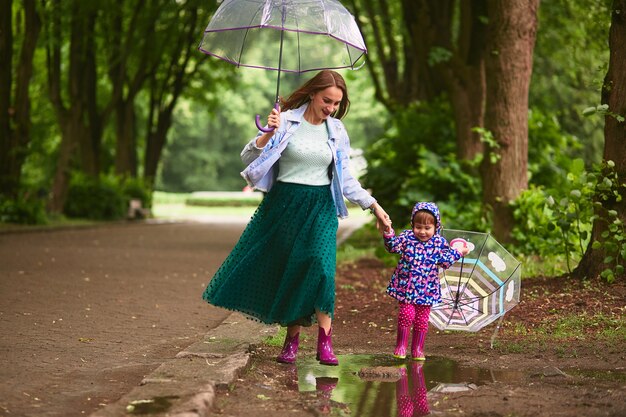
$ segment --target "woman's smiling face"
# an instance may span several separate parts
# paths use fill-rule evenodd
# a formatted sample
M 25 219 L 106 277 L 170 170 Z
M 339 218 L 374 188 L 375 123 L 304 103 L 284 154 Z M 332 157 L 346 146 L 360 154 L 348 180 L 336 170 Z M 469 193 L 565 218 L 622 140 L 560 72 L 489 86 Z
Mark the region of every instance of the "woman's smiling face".
M 312 124 L 320 124 L 324 121 L 337 110 L 343 98 L 343 93 L 341 89 L 335 86 L 331 86 L 314 94 L 313 95 L 304 116 L 307 121 Z

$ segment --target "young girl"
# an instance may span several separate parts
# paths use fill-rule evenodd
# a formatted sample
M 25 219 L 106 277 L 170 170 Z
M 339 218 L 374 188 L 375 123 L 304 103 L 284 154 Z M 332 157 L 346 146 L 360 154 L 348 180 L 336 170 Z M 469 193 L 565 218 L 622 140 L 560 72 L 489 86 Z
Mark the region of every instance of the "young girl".
M 423 348 L 428 326 L 430 307 L 441 302 L 441 292 L 439 276 L 439 267 L 446 269 L 469 252 L 468 248 L 457 249 L 451 248 L 445 238 L 440 235 L 441 225 L 439 209 L 433 202 L 418 202 L 413 208 L 411 220 L 412 230 L 404 230 L 398 237 L 392 228 L 386 229 L 383 234 L 386 249 L 392 253 L 399 253 L 401 257 L 388 285 L 387 293 L 399 301 L 397 340 L 394 357 L 405 359 L 410 328 L 413 324 L 413 332 L 411 354 L 413 360 L 425 360 Z

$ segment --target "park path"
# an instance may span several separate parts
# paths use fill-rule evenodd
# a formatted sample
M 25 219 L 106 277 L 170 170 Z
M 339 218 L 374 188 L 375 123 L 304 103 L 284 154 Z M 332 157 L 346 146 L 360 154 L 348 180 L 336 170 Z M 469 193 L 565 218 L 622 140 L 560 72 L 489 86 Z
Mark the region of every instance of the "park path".
M 0 416 L 76 416 L 87 415 L 118 399 L 138 384 L 143 377 L 217 326 L 227 317 L 229 312 L 207 305 L 201 298 L 202 291 L 240 235 L 247 219 L 215 219 L 204 219 L 205 223 L 124 224 L 64 230 L 0 234 Z M 363 223 L 362 219 L 340 222 L 339 240 Z

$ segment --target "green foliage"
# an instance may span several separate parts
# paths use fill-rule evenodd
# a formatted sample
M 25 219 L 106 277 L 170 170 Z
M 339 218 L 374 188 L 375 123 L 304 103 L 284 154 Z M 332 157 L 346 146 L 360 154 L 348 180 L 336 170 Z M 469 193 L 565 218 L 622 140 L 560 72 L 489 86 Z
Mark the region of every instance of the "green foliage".
M 0 223 L 6 223 L 29 224 L 47 224 L 47 218 L 45 210 L 45 202 L 41 199 L 35 199 L 22 196 L 17 199 L 10 199 L 0 198 Z
M 606 267 L 600 275 L 609 282 L 613 282 L 617 276 L 624 276 L 624 266 L 626 262 L 626 227 L 618 212 L 610 207 L 621 202 L 626 194 L 626 183 L 620 183 L 613 161 L 609 160 L 602 163 L 599 168 L 596 186 L 596 200 L 594 204 L 595 213 L 593 219 L 602 223 L 606 229 L 601 233 L 601 238 L 593 242 L 592 248 L 603 252 L 605 256 L 603 262 Z
M 624 116 L 609 111 L 609 104 L 600 104 L 600 105 L 589 107 L 583 110 L 582 114 L 585 116 L 599 115 L 603 117 L 608 116 L 615 118 L 620 123 L 625 121 Z
M 432 102 L 412 105 L 393 116 L 392 126 L 381 139 L 376 142 L 365 153 L 369 166 L 363 182 L 365 186 L 372 189 L 373 193 L 395 222 L 397 228 L 409 223 L 411 210 L 416 201 L 435 201 L 439 206 L 442 214 L 444 226 L 450 228 L 465 228 L 485 230 L 487 221 L 481 207 L 481 187 L 474 163 L 460 162 L 456 156 L 456 142 L 450 107 L 446 100 L 440 99 Z
M 602 156 L 603 136 L 602 132 L 603 120 L 599 118 L 585 118 L 581 110 L 598 100 L 608 64 L 609 49 L 607 45 L 611 0 L 553 0 L 542 2 L 539 11 L 539 26 L 533 59 L 533 72 L 530 87 L 529 103 L 532 108 L 541 108 L 545 113 L 558 118 L 563 130 L 577 138 L 577 142 L 581 145 L 574 150 L 574 157 L 583 158 L 588 164 L 600 162 Z
M 85 218 L 95 220 L 115 220 L 124 218 L 126 214 L 127 202 L 118 179 L 114 177 L 102 176 L 99 178 L 94 178 L 78 173 L 72 176 L 69 188 L 67 200 L 64 208 L 64 212 L 68 217 Z
M 143 208 L 149 208 L 152 204 L 151 190 L 142 180 L 136 179 L 102 175 L 98 178 L 89 177 L 81 173 L 75 173 L 71 179 L 66 203 L 63 212 L 70 217 L 97 220 L 118 220 L 126 217 L 130 199 L 141 199 Z
M 485 144 L 490 151 L 488 155 L 489 161 L 494 166 L 501 158 L 500 154 L 492 151 L 500 148 L 500 144 L 494 139 L 492 132 L 484 128 L 480 127 L 475 127 L 471 131 L 478 133 L 481 142 Z
M 540 254 L 544 257 L 555 257 L 565 253 L 567 270 L 571 272 L 574 262 L 579 261 L 583 254 L 590 235 L 593 210 L 591 202 L 594 194 L 594 181 L 584 169 L 584 161 L 577 159 L 570 167 L 571 171 L 567 175 L 567 181 L 556 188 L 545 189 L 541 186 L 532 186 L 519 197 L 514 204 L 514 217 L 516 221 L 513 234 L 519 249 L 525 254 Z
M 621 201 L 626 185 L 619 183 L 612 160 L 601 164 L 591 172 L 585 171 L 583 160 L 577 159 L 572 162 L 566 181 L 555 188 L 545 188 L 541 186 L 532 186 L 514 202 L 514 216 L 516 223 L 513 233 L 519 251 L 527 255 L 539 254 L 543 257 L 558 258 L 561 254 L 565 254 L 567 271 L 571 272 L 576 263 L 581 259 L 591 238 L 591 230 L 595 220 L 605 224 L 606 228 L 600 239 L 592 242 L 594 249 L 603 250 L 607 255 L 604 261 L 606 267 L 601 276 L 611 283 L 616 276 L 624 273 L 623 263 L 626 258 L 626 229 L 616 210 L 607 210 L 607 204 Z
M 139 199 L 142 203 L 142 208 L 148 208 L 152 207 L 152 190 L 150 184 L 145 181 L 141 178 L 126 178 L 121 181 L 122 189 L 123 194 L 125 195 L 127 199 Z
M 530 176 L 529 182 L 534 185 L 555 188 L 560 188 L 568 183 L 567 174 L 572 170 L 577 171 L 579 162 L 573 162 L 582 147 L 580 141 L 572 135 L 565 132 L 555 114 L 549 114 L 541 109 L 535 108 L 529 111 L 528 130 L 528 168 Z
M 428 65 L 433 67 L 439 64 L 447 62 L 453 57 L 453 53 L 449 50 L 445 48 L 435 46 L 430 49 L 428 56 Z

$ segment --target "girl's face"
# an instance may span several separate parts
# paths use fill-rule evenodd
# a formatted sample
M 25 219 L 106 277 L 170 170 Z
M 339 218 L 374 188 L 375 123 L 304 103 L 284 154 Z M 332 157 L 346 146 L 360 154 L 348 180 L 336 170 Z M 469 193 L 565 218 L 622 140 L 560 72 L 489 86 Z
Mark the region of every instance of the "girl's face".
M 435 224 L 430 222 L 426 223 L 414 222 L 412 230 L 413 230 L 414 234 L 420 241 L 425 242 L 434 236 L 435 232 Z
M 343 98 L 343 93 L 341 89 L 335 86 L 331 86 L 314 94 L 313 95 L 304 116 L 307 121 L 312 124 L 320 124 L 324 121 L 337 110 Z

